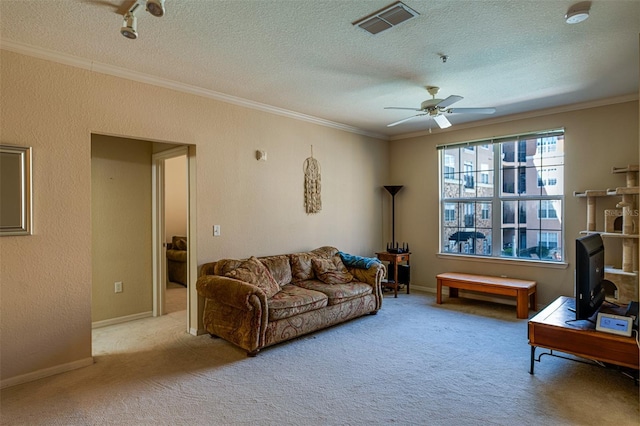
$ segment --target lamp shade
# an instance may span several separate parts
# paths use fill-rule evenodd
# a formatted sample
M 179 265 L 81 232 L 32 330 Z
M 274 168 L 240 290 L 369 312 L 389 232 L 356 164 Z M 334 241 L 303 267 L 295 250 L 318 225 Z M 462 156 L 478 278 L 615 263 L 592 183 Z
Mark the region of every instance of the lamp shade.
M 384 186 L 385 189 L 393 196 L 399 192 L 403 187 L 403 185 L 391 185 L 389 186 Z

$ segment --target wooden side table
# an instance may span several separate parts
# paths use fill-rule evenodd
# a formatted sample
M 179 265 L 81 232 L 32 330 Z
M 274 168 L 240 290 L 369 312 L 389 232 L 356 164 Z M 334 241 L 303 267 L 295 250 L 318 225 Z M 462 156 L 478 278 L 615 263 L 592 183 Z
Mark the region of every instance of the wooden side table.
M 410 256 L 411 252 L 405 253 L 376 252 L 376 255 L 379 260 L 388 262 L 393 265 L 394 269 L 394 280 L 392 281 L 387 280 L 387 283 L 383 283 L 385 286 L 394 288 L 394 297 L 397 298 L 399 281 L 398 270 L 398 262 L 406 262 L 406 265 L 409 266 Z M 407 294 L 410 294 L 410 274 L 406 284 L 407 288 Z

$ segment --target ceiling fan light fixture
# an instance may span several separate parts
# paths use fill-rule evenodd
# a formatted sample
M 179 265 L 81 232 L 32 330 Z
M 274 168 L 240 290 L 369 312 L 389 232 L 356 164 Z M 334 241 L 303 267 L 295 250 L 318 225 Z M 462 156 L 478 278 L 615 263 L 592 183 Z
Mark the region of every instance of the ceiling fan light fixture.
M 152 15 L 158 17 L 162 17 L 165 13 L 165 9 L 164 4 L 165 0 L 147 0 L 146 3 L 146 10 Z
M 137 30 L 137 20 L 136 16 L 132 13 L 128 13 L 124 15 L 124 20 L 120 31 L 123 36 L 129 39 L 137 39 L 138 35 Z
M 433 116 L 434 121 L 436 122 L 441 129 L 445 129 L 446 128 L 451 127 L 451 124 L 447 118 L 443 115 L 438 114 Z
M 591 3 L 589 2 L 582 2 L 571 6 L 565 15 L 565 22 L 568 24 L 573 24 L 580 23 L 584 21 L 589 18 L 589 15 Z

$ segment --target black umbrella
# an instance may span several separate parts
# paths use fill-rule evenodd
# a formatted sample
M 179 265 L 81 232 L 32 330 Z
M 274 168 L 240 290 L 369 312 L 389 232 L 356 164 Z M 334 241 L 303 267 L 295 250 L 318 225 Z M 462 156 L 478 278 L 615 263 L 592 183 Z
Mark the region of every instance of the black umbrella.
M 452 234 L 449 238 L 449 240 L 456 241 L 466 241 L 470 239 L 484 239 L 485 235 L 480 232 L 466 231 L 459 231 Z

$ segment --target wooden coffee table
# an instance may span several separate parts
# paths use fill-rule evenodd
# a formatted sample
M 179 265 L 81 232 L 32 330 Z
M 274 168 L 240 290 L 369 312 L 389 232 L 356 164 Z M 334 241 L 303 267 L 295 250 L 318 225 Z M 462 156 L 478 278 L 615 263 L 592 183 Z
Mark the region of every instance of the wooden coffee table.
M 639 368 L 640 353 L 634 337 L 616 335 L 595 330 L 595 324 L 585 320 L 575 321 L 575 299 L 571 297 L 561 296 L 532 318 L 528 323 L 528 336 L 531 349 L 530 374 L 534 374 L 534 361 L 540 362 L 540 357 L 545 354 L 564 358 L 563 356 L 554 354 L 554 350 L 580 357 L 635 369 Z M 623 314 L 624 308 L 613 308 L 605 305 L 600 310 L 619 315 Z M 550 352 L 542 352 L 536 360 L 535 353 L 537 347 L 549 349 Z

